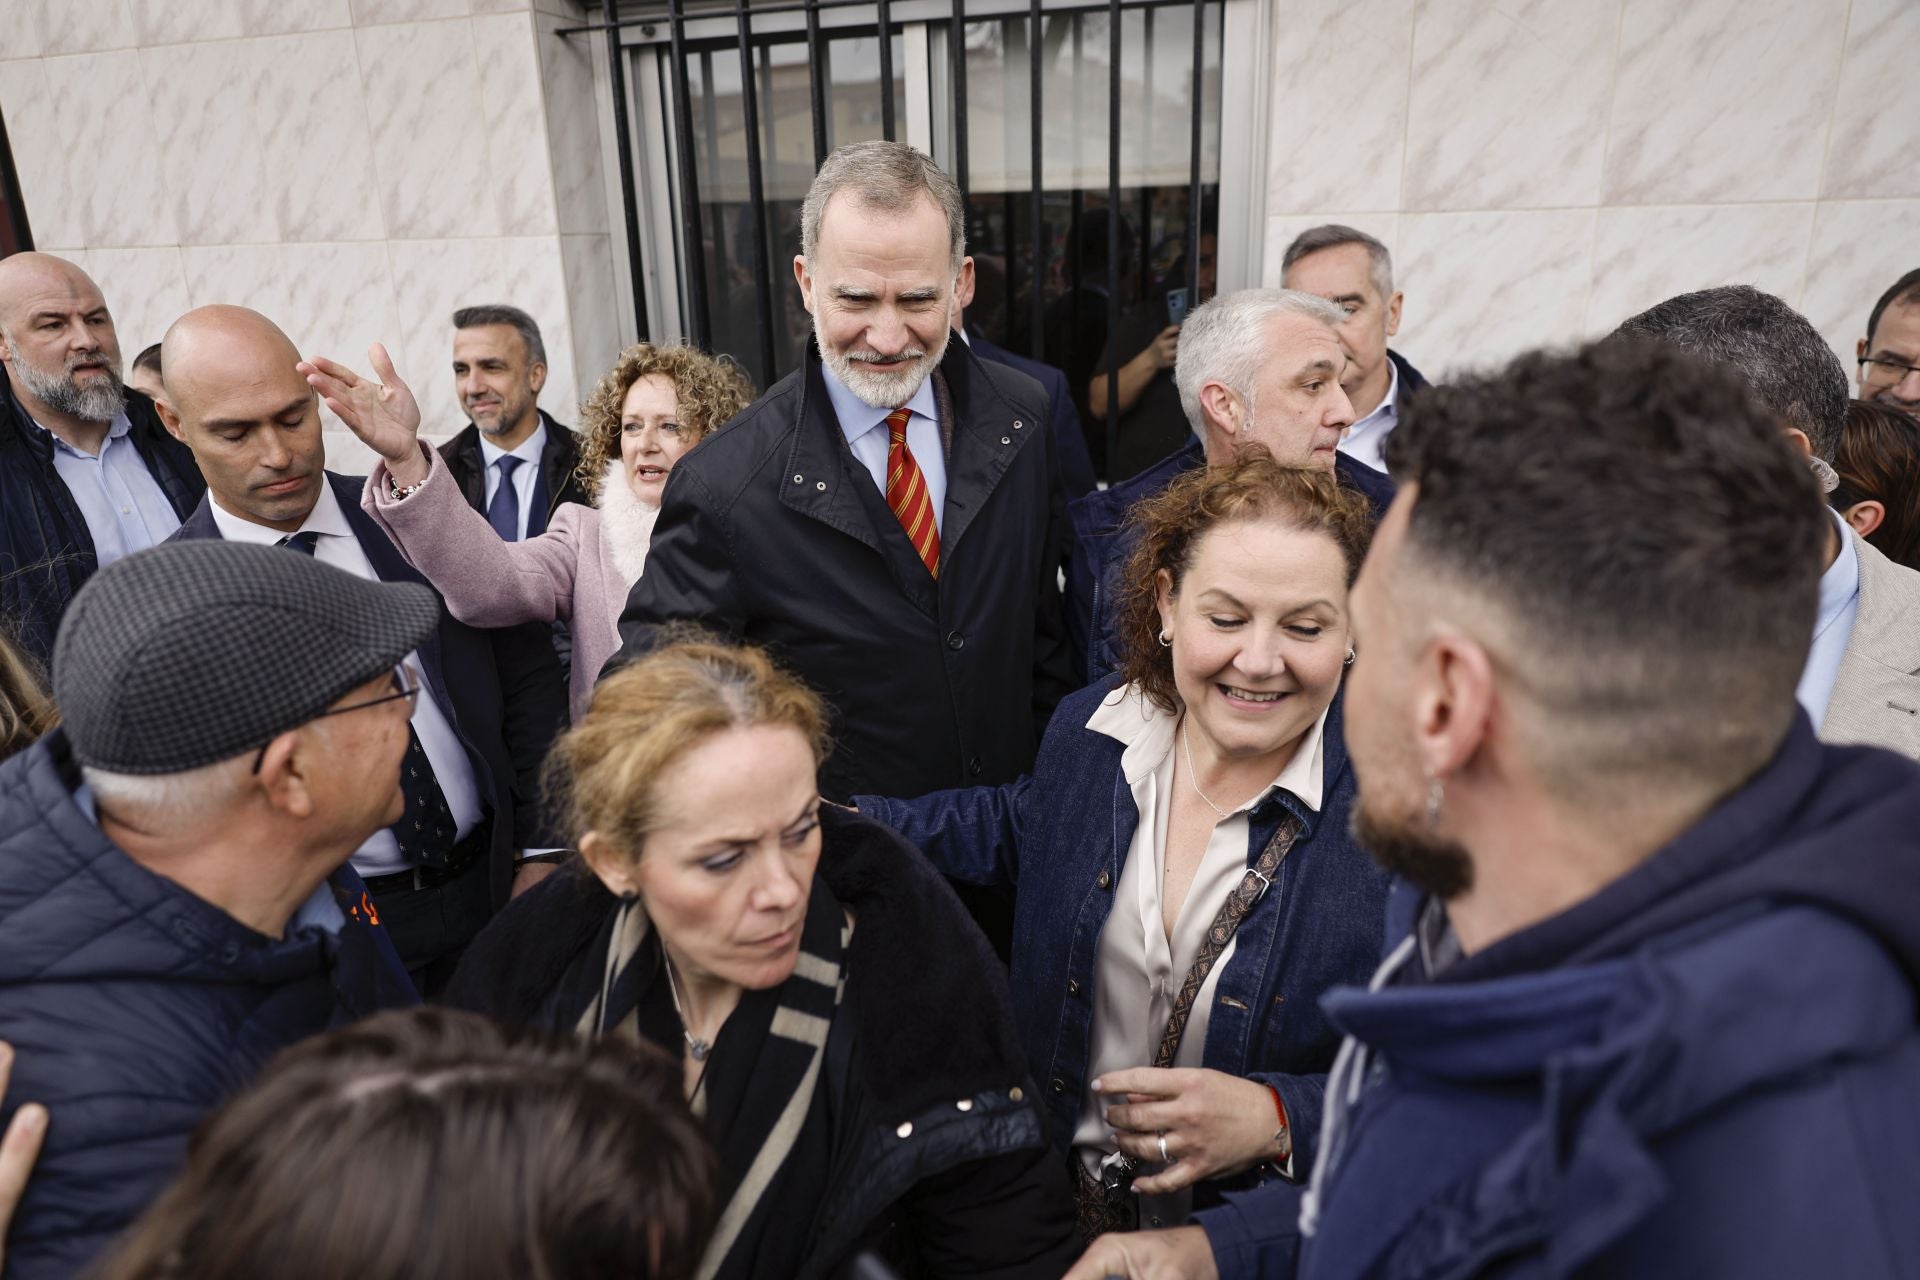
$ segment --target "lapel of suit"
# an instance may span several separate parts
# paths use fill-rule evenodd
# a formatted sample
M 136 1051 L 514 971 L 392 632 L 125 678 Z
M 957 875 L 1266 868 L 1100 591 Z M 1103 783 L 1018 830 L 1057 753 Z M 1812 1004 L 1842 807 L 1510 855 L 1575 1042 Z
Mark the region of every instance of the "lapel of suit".
M 543 411 L 538 411 L 547 433 L 540 461 L 540 471 L 546 485 L 546 514 L 549 519 L 553 511 L 565 499 L 570 487 L 572 472 L 578 460 L 573 434 L 570 430 L 553 419 Z
M 1892 562 L 1855 533 L 1848 531 L 1859 565 L 1859 593 L 1854 623 L 1821 726 L 1821 737 L 1831 742 L 1878 744 L 1920 759 L 1920 575 Z
M 210 492 L 201 497 L 199 502 L 182 523 L 179 529 L 169 540 L 224 540 L 217 524 L 211 514 L 210 505 L 212 499 Z

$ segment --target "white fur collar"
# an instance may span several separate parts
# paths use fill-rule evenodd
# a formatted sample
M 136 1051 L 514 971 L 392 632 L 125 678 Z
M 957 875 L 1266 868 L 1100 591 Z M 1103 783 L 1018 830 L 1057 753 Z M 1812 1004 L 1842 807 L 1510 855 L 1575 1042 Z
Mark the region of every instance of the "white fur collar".
M 642 502 L 631 492 L 621 459 L 612 459 L 603 477 L 597 507 L 601 514 L 602 536 L 616 569 L 629 589 L 642 575 L 651 537 L 659 509 Z

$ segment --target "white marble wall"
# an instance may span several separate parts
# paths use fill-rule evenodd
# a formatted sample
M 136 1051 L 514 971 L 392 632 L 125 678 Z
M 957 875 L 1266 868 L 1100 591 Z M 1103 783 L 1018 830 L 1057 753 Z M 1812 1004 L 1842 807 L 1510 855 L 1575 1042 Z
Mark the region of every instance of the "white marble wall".
M 1523 0 L 1496 6 L 1469 0 L 1276 0 L 1264 282 L 1278 284 L 1283 248 L 1304 227 L 1335 220 L 1369 230 L 1391 246 L 1407 305 L 1397 346 L 1430 374 L 1494 363 L 1526 347 L 1602 334 L 1631 314 L 1680 291 L 1747 282 L 1780 295 L 1811 317 L 1849 365 L 1873 300 L 1904 271 L 1920 265 L 1920 84 L 1910 53 L 1920 46 L 1920 2 L 1905 0 Z
M 190 306 L 231 301 L 271 315 L 301 347 L 365 367 L 367 345 L 383 340 L 420 397 L 430 431 L 442 436 L 463 425 L 449 370 L 452 309 L 497 300 L 525 307 L 542 324 L 551 370 L 541 405 L 567 422 L 618 351 L 619 329 L 593 74 L 604 49 L 596 38 L 553 34 L 583 19 L 581 0 L 0 0 L 0 99 L 37 247 L 80 261 L 104 289 L 129 358 Z M 361 470 L 366 453 L 329 414 L 329 459 L 344 470 Z

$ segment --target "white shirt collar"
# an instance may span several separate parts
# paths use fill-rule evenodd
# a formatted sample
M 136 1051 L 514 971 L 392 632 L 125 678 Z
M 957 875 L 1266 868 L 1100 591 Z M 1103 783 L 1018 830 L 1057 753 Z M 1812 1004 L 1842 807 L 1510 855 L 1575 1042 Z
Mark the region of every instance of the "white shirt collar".
M 1351 425 L 1348 434 L 1348 439 L 1379 423 L 1397 423 L 1397 396 L 1399 379 L 1398 366 L 1389 358 L 1390 379 L 1389 386 L 1381 402 L 1375 409 Z
M 479 441 L 483 458 L 483 466 L 490 469 L 502 456 L 513 456 L 524 463 L 538 465 L 547 437 L 544 420 L 537 419 L 536 430 L 512 450 L 504 450 L 495 445 L 481 432 Z
M 1161 709 L 1144 696 L 1135 685 L 1128 684 L 1111 691 L 1089 718 L 1085 728 L 1123 743 L 1122 770 L 1130 786 L 1157 768 L 1174 745 L 1178 716 Z M 1317 814 L 1324 799 L 1324 736 L 1330 703 L 1302 740 L 1295 753 L 1269 786 L 1242 806 L 1242 810 L 1257 807 L 1276 789 L 1286 790 Z
M 318 499 L 299 529 L 292 532 L 312 532 L 325 536 L 354 537 L 353 531 L 329 481 L 323 472 Z M 210 494 L 208 506 L 213 518 L 223 537 L 229 541 L 276 545 L 291 534 L 262 525 L 227 511 Z
M 828 363 L 823 360 L 820 367 L 835 416 L 849 444 L 874 429 L 883 425 L 891 410 L 868 405 L 837 379 Z M 933 388 L 933 378 L 931 372 L 904 406 L 914 414 L 937 424 L 937 404 Z

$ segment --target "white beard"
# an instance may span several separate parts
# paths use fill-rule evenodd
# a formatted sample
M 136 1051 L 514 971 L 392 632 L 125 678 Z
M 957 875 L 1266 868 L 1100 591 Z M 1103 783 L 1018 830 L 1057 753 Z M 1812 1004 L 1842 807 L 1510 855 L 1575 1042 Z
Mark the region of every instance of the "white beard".
M 814 320 L 815 340 L 824 362 L 838 380 L 861 401 L 871 407 L 890 410 L 904 405 L 916 395 L 929 374 L 941 363 L 952 333 L 950 328 L 944 330 L 938 346 L 909 363 L 878 367 L 870 362 L 853 360 L 845 353 L 832 351 L 827 342 L 818 316 Z
M 602 537 L 615 566 L 629 589 L 641 578 L 659 508 L 643 502 L 632 493 L 623 460 L 616 458 L 610 462 L 603 478 L 597 508 L 601 515 Z

